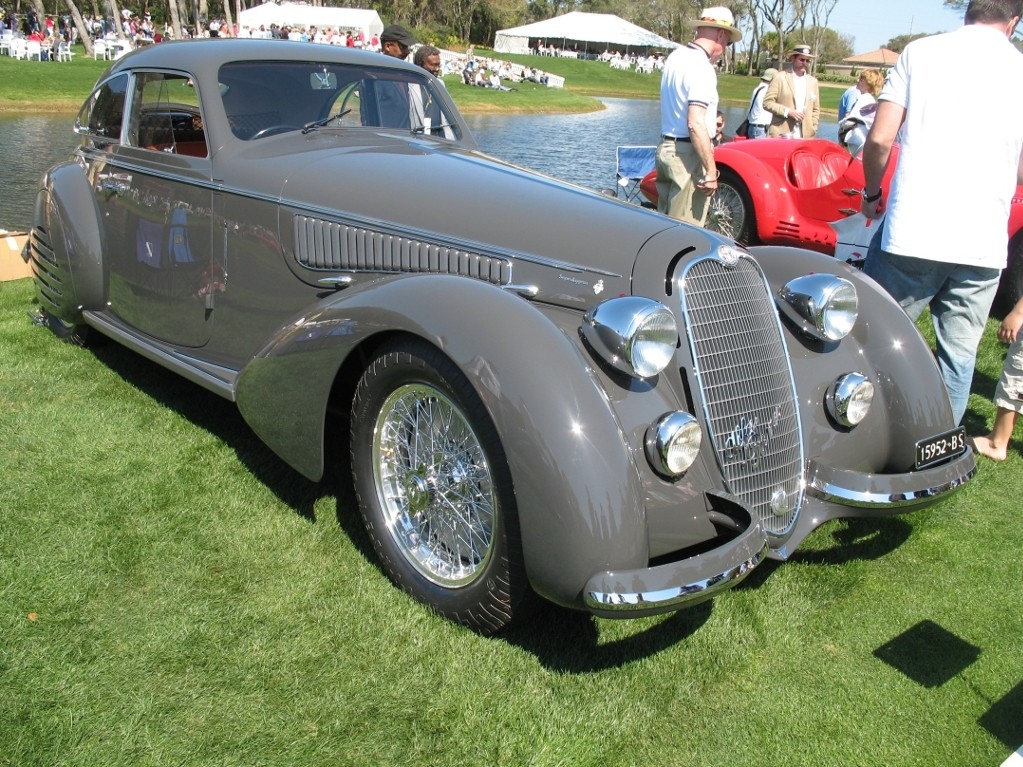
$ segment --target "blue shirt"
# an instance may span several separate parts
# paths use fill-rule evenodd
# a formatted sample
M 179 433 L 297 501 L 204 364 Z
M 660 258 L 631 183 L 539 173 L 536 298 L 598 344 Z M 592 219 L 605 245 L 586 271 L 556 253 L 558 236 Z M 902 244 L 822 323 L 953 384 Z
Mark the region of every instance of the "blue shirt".
M 847 115 L 853 107 L 858 99 L 860 92 L 857 86 L 853 85 L 844 92 L 840 100 L 838 107 L 838 121 L 841 122 Z

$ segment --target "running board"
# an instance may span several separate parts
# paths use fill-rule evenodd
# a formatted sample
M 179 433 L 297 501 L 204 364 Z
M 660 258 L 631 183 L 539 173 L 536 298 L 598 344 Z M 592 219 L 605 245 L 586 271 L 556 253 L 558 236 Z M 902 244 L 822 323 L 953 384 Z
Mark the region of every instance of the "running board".
M 238 371 L 208 363 L 183 353 L 177 348 L 151 338 L 141 336 L 105 313 L 85 310 L 82 314 L 85 322 L 91 327 L 144 357 L 168 369 L 190 381 L 232 402 L 235 400 Z

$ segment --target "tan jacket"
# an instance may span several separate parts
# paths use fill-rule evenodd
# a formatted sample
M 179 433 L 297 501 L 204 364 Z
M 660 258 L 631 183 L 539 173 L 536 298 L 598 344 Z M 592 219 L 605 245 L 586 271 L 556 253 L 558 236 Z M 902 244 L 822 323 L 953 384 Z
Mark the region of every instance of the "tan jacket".
M 792 132 L 796 126 L 796 121 L 785 117 L 786 111 L 795 109 L 794 93 L 792 83 L 792 72 L 781 72 L 771 81 L 763 100 L 763 107 L 772 114 L 772 122 L 768 130 L 768 135 L 773 137 Z M 806 91 L 805 116 L 800 134 L 805 138 L 815 137 L 818 129 L 820 116 L 820 102 L 818 80 L 807 73 Z

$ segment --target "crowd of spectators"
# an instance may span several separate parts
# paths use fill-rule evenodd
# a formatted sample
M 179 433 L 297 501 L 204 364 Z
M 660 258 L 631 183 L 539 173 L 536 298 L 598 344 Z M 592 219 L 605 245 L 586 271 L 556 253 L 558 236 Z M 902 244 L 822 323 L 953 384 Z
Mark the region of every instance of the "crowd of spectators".
M 449 59 L 444 63 L 443 74 L 458 74 L 462 79 L 463 83 L 467 85 L 505 90 L 513 90 L 516 83 L 531 82 L 548 86 L 549 76 L 541 70 L 527 66 L 514 64 L 510 62 L 486 57 L 476 57 L 471 48 L 465 56 Z
M 613 52 L 606 49 L 597 57 L 601 61 L 607 63 L 614 69 L 647 73 L 660 72 L 664 65 L 664 56 L 660 53 L 644 54 Z

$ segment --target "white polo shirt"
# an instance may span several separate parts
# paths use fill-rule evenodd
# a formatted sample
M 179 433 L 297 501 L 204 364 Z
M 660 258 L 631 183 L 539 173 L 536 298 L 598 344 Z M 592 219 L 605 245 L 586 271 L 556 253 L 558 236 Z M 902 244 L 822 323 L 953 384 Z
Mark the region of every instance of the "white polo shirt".
M 997 268 L 1006 266 L 1008 215 L 1023 144 L 1023 101 L 1009 85 L 1023 83 L 1023 55 L 996 29 L 972 24 L 955 31 L 916 40 L 905 48 L 878 97 L 906 108 L 899 157 L 892 184 L 882 244 L 884 250 L 896 254 L 942 262 Z
M 718 107 L 717 74 L 705 51 L 694 44 L 675 49 L 666 59 L 662 73 L 660 90 L 661 134 L 680 138 L 689 136 L 687 113 L 689 104 L 698 104 L 706 107 L 708 136 L 714 136 L 716 132 L 716 114 Z

